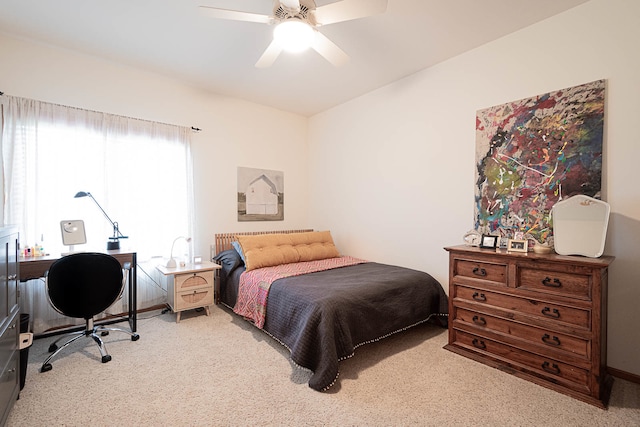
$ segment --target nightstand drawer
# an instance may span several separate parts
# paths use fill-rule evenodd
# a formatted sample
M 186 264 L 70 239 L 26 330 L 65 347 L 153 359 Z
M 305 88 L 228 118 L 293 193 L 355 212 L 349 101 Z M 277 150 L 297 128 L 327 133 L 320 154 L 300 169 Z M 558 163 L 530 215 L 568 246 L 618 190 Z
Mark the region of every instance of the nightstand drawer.
M 211 287 L 213 284 L 213 274 L 212 270 L 207 272 L 201 272 L 189 274 L 183 274 L 175 276 L 175 292 L 178 293 L 185 291 L 189 291 L 200 288 L 207 287 Z
M 179 311 L 213 305 L 214 299 L 213 287 L 203 288 L 177 293 L 175 301 L 174 311 Z

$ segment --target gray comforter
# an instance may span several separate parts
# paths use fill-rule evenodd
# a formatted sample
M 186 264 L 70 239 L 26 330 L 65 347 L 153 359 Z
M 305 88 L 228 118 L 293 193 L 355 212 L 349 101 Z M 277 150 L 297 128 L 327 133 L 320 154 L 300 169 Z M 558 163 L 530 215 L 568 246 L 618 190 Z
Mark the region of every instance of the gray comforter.
M 332 386 L 337 378 L 339 361 L 352 355 L 358 346 L 376 340 L 439 316 L 440 323 L 445 325 L 448 308 L 447 297 L 441 285 L 427 273 L 400 267 L 370 262 L 346 267 L 280 279 L 272 283 L 268 296 L 264 330 L 288 347 L 291 353 L 291 359 L 298 365 L 313 371 L 309 386 L 317 391 L 325 390 Z M 237 280 L 244 267 L 233 272 L 221 287 L 224 302 L 232 307 L 235 302 L 234 291 L 223 289 Z

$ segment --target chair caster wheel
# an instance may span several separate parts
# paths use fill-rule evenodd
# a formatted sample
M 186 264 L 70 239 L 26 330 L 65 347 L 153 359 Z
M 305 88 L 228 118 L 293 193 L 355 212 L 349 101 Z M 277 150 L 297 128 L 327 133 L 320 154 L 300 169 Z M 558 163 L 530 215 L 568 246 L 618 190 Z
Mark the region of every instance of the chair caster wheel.
M 139 334 L 135 334 L 131 336 L 131 341 L 136 341 L 140 338 Z
M 41 373 L 46 372 L 52 370 L 52 365 L 49 363 L 42 365 L 42 366 L 40 370 Z
M 52 353 L 58 349 L 58 346 L 54 343 L 53 343 L 49 346 L 48 350 L 51 354 Z
M 102 363 L 106 363 L 112 360 L 112 357 L 109 355 L 104 355 L 106 356 L 102 356 Z
M 109 331 L 102 331 L 101 334 L 101 336 L 107 336 L 109 335 Z

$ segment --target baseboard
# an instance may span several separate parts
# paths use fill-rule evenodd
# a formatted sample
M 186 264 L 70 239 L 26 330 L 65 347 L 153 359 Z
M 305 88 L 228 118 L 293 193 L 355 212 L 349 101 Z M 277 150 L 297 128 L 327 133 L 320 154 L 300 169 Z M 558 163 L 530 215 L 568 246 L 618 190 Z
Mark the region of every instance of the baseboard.
M 610 367 L 607 367 L 607 372 L 611 375 L 617 378 L 623 379 L 631 382 L 640 384 L 640 375 L 633 374 L 631 373 L 614 368 Z
M 158 304 L 142 309 L 138 309 L 137 312 L 138 314 L 147 312 L 151 311 L 160 310 L 168 307 L 166 303 L 164 304 Z

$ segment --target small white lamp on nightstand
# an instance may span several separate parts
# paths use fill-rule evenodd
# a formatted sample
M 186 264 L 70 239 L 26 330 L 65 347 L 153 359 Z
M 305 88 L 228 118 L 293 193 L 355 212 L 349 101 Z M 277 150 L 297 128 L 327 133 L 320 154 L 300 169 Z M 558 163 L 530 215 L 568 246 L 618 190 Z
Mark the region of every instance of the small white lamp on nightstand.
M 174 247 L 176 242 L 181 239 L 185 239 L 186 243 L 191 241 L 191 237 L 187 237 L 181 236 L 176 238 L 173 242 L 171 249 L 170 258 L 166 264 L 166 268 L 176 268 L 177 264 L 174 258 L 173 257 L 173 253 Z

